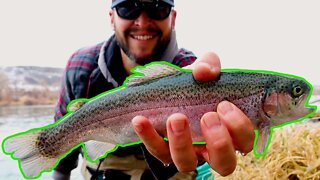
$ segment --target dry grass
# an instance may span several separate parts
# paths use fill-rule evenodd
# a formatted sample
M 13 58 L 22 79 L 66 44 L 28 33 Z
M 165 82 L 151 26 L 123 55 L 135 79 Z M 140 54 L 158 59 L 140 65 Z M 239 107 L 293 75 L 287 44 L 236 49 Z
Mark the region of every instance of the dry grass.
M 256 157 L 251 153 L 244 157 L 239 154 L 238 157 L 238 164 L 234 173 L 226 177 L 222 177 L 215 173 L 214 172 L 215 179 L 288 179 L 320 179 L 320 122 L 309 122 L 305 121 L 303 122 L 297 123 L 276 129 L 274 130 L 272 141 L 266 155 L 263 157 Z

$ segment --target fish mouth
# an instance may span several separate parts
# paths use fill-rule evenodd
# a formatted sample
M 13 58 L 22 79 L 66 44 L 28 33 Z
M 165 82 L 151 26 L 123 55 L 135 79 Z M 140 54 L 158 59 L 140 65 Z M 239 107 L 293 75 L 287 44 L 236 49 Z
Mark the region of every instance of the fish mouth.
M 301 97 L 301 99 L 298 104 L 298 108 L 296 109 L 301 109 L 301 111 L 300 115 L 303 116 L 310 116 L 314 113 L 316 112 L 317 108 L 316 106 L 312 106 L 308 104 L 310 103 L 307 103 L 308 98 L 309 99 L 307 95 L 303 95 L 303 97 Z
M 293 98 L 290 94 L 286 93 L 272 93 L 268 98 L 267 96 L 267 101 L 264 105 L 264 107 L 265 113 L 273 126 L 277 126 L 291 122 L 295 121 L 295 122 L 304 120 L 305 119 L 309 117 L 314 113 L 316 109 L 314 106 L 310 106 L 307 102 L 308 98 L 308 94 L 304 94 L 297 98 Z
M 296 100 L 295 100 L 288 95 L 278 94 L 277 96 L 277 100 L 278 114 L 280 114 L 284 116 L 288 115 L 288 119 L 286 119 L 286 121 L 302 119 L 302 118 L 306 118 L 310 116 L 316 111 L 316 107 L 312 106 L 311 106 L 307 103 L 308 97 L 308 95 L 306 94 L 302 95 Z M 288 101 L 295 101 L 295 103 L 291 103 L 289 105 L 287 101 Z

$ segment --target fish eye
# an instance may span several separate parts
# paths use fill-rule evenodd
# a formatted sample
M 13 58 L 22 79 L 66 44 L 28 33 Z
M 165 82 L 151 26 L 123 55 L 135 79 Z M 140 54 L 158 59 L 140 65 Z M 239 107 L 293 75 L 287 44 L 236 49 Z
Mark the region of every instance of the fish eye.
M 302 95 L 303 93 L 303 88 L 302 87 L 298 85 L 298 86 L 293 87 L 292 92 L 293 96 L 298 97 Z

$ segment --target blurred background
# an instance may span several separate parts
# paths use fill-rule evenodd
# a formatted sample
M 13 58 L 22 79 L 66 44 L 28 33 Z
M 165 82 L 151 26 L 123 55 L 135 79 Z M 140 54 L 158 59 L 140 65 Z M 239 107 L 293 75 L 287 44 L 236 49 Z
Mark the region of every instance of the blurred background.
M 108 13 L 110 9 L 110 0 L 70 0 L 66 1 L 58 0 L 54 1 L 32 0 L 24 1 L 20 0 L 0 1 L 0 4 L 0 125 L 0 140 L 13 133 L 48 124 L 53 122 L 53 115 L 54 105 L 57 99 L 63 69 L 68 59 L 75 50 L 104 41 L 113 34 Z M 308 80 L 315 88 L 312 102 L 320 98 L 320 10 L 319 12 L 320 2 L 316 0 L 282 0 L 256 1 L 252 0 L 232 1 L 228 0 L 222 1 L 203 0 L 197 1 L 175 0 L 177 14 L 176 29 L 179 46 L 192 50 L 200 58 L 206 51 L 215 51 L 220 57 L 223 68 L 237 68 L 271 70 L 301 76 Z M 22 179 L 16 162 L 0 153 L 0 176 L 9 179 Z M 50 174 L 46 174 L 42 179 L 50 178 Z

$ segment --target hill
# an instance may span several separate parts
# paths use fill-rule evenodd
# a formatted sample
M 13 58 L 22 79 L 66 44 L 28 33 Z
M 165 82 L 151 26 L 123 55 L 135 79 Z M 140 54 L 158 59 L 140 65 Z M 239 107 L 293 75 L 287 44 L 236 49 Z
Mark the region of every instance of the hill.
M 0 105 L 4 105 L 21 104 L 25 105 L 44 104 L 53 104 L 57 99 L 60 86 L 61 79 L 63 74 L 63 69 L 61 68 L 44 67 L 30 66 L 14 66 L 10 67 L 0 67 Z

